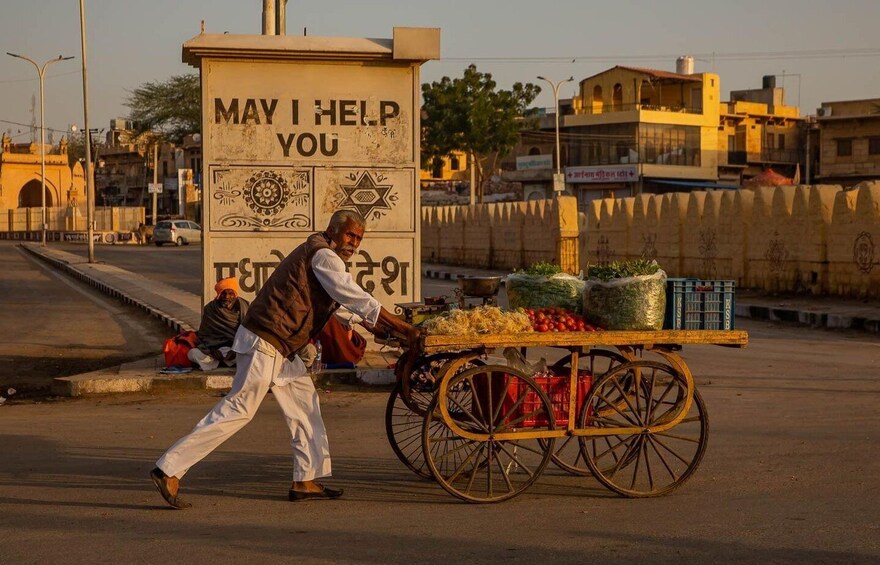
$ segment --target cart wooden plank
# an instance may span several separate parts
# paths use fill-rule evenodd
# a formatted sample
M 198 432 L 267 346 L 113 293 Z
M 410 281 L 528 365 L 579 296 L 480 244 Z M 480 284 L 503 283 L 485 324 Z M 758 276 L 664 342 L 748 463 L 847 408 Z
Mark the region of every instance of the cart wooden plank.
M 427 353 L 443 351 L 469 349 L 481 347 L 493 348 L 510 347 L 541 347 L 620 346 L 669 344 L 680 345 L 706 344 L 742 347 L 748 345 L 748 332 L 739 330 L 662 330 L 658 331 L 607 331 L 585 332 L 533 332 L 506 334 L 488 334 L 477 336 L 456 336 L 432 335 L 424 337 L 423 350 Z

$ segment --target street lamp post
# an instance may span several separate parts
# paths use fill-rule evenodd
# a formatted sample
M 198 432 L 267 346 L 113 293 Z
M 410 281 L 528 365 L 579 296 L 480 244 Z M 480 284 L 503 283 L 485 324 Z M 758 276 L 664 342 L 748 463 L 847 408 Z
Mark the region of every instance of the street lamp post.
M 556 82 L 554 82 L 542 76 L 538 76 L 538 80 L 543 80 L 549 83 L 553 90 L 555 102 L 555 133 L 556 155 L 556 172 L 553 177 L 553 185 L 554 191 L 557 195 L 564 191 L 564 176 L 561 170 L 561 161 L 560 138 L 559 125 L 560 121 L 559 100 L 559 89 L 564 83 L 573 81 L 573 76 Z
M 41 245 L 46 246 L 47 215 L 46 213 L 45 184 L 45 135 L 44 112 L 44 77 L 46 68 L 53 63 L 73 59 L 73 57 L 64 57 L 60 55 L 56 58 L 51 59 L 47 61 L 41 66 L 35 61 L 25 56 L 7 52 L 7 55 L 27 61 L 34 65 L 38 73 L 39 78 L 40 100 L 40 132 L 41 140 L 40 144 L 41 164 Z

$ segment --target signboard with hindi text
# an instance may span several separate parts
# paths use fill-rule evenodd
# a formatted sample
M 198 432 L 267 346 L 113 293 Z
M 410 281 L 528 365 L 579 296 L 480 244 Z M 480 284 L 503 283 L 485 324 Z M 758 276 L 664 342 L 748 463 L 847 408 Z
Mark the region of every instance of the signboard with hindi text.
M 629 165 L 625 166 L 599 166 L 565 167 L 565 182 L 572 184 L 594 183 L 621 182 L 637 182 L 639 177 L 638 165 Z

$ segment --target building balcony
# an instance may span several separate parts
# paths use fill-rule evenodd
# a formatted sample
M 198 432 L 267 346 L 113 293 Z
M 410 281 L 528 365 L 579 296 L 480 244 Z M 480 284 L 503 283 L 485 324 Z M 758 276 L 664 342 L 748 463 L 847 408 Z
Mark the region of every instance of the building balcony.
M 801 154 L 798 150 L 790 149 L 770 149 L 766 148 L 761 150 L 760 158 L 760 162 L 765 163 L 795 164 L 799 162 Z
M 744 151 L 728 151 L 727 156 L 727 163 L 730 165 L 746 165 L 748 161 L 747 157 L 747 153 Z
M 703 114 L 703 107 L 695 107 L 684 105 L 675 105 L 671 106 L 652 104 L 632 104 L 634 103 L 626 104 L 617 104 L 597 106 L 588 105 L 582 108 L 577 109 L 575 113 L 578 115 L 596 115 L 617 112 L 642 111 L 678 113 Z

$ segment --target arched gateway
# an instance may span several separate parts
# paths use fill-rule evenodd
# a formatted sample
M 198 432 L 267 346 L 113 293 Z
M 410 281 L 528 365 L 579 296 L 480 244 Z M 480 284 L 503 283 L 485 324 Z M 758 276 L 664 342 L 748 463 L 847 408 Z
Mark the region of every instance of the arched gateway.
M 43 204 L 40 196 L 41 184 L 40 180 L 31 180 L 24 185 L 19 192 L 18 199 L 18 208 L 42 207 Z M 47 185 L 45 191 L 45 203 L 46 207 L 51 207 L 55 205 L 53 201 L 51 188 Z

